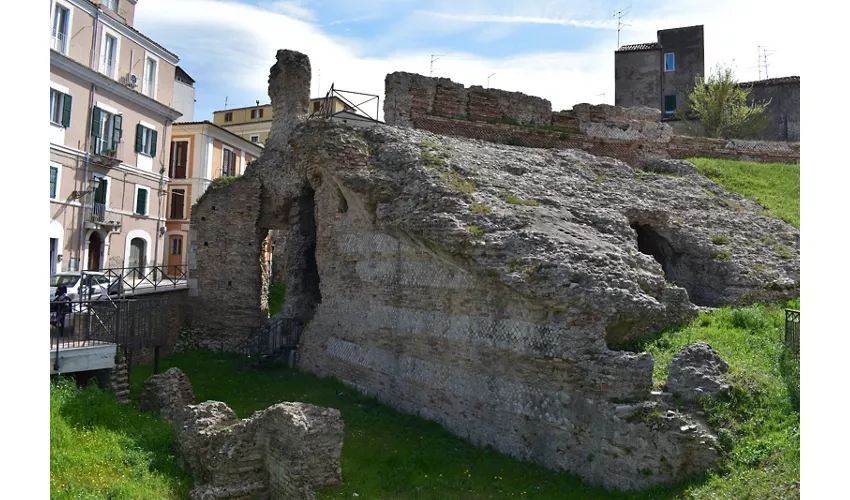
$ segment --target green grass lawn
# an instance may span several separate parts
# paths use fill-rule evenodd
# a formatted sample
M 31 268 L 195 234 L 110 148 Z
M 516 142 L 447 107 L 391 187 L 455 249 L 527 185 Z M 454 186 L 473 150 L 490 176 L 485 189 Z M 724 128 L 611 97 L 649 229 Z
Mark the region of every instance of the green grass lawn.
M 699 158 L 688 159 L 696 165 L 699 172 L 729 190 L 759 203 L 775 216 L 782 219 L 800 229 L 800 164 L 769 163 Z
M 95 388 L 78 389 L 72 380 L 51 381 L 50 392 L 50 470 L 51 499 L 181 499 L 187 497 L 191 480 L 178 469 L 172 449 L 172 430 L 168 424 L 153 415 L 140 413 L 131 406 L 117 403 L 110 394 Z

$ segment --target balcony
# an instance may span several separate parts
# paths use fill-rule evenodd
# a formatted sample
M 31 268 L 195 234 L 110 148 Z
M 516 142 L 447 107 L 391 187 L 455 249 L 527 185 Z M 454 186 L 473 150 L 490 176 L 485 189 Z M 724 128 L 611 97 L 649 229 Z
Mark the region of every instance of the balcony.
M 122 163 L 121 157 L 123 156 L 123 142 L 116 144 L 109 143 L 107 139 L 98 138 L 94 138 L 92 145 L 92 162 L 104 168 L 112 168 Z
M 96 202 L 86 207 L 86 219 L 85 227 L 88 229 L 105 230 L 110 231 L 120 229 L 121 223 L 117 215 L 111 212 L 107 212 L 105 204 Z
M 51 34 L 51 49 L 60 53 L 67 56 L 68 48 L 67 42 L 68 38 L 68 35 L 59 31 L 54 29 Z

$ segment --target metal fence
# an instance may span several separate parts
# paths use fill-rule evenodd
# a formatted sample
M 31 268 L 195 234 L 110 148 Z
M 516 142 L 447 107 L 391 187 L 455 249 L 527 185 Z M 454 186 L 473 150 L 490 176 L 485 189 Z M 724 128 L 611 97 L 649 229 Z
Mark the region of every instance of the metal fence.
M 785 343 L 788 348 L 796 354 L 799 355 L 800 349 L 800 310 L 785 309 Z
M 170 307 L 168 298 L 133 299 L 120 299 L 114 300 L 108 297 L 92 300 L 79 300 L 64 302 L 50 301 L 50 320 L 51 353 L 54 359 L 54 367 L 58 370 L 59 353 L 64 350 L 100 346 L 114 345 L 126 354 L 143 349 L 158 348 L 165 343 L 169 325 L 168 308 Z
M 150 292 L 188 287 L 187 266 L 179 265 L 162 265 L 160 266 L 145 266 L 114 268 L 103 269 L 95 271 L 106 275 L 110 282 L 109 291 L 110 296 L 120 296 L 142 292 Z
M 257 365 L 270 363 L 282 358 L 286 358 L 290 366 L 294 366 L 294 356 L 302 333 L 306 325 L 304 321 L 296 318 L 278 317 L 273 317 L 269 322 L 252 332 L 246 339 L 236 346 L 236 352 L 244 357 L 244 359 Z

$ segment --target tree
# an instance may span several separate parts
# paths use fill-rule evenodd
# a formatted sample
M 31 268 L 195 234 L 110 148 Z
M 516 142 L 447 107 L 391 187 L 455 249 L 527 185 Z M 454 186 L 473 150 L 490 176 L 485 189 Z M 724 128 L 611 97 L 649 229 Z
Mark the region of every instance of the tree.
M 751 89 L 740 85 L 735 79 L 733 67 L 717 65 L 706 81 L 702 76 L 697 76 L 694 90 L 689 94 L 687 99 L 691 114 L 701 122 L 708 136 L 716 138 L 743 138 L 756 134 L 766 127 L 768 122 L 765 110 L 769 102 L 747 104 Z

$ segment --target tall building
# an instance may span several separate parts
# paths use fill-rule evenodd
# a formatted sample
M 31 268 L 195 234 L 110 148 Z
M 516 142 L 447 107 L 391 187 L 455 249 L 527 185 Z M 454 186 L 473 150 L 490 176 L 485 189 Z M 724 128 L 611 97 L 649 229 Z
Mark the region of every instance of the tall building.
M 260 105 L 258 100 L 257 105 L 252 107 L 245 107 L 214 111 L 213 116 L 213 123 L 230 131 L 256 144 L 264 144 L 271 128 L 273 111 L 271 104 Z M 356 109 L 338 97 L 333 96 L 328 98 L 316 98 L 311 100 L 310 111 L 313 116 L 320 115 L 354 125 L 369 126 L 375 124 L 375 120 L 356 112 Z
M 167 252 L 166 263 L 169 267 L 187 264 L 187 250 L 189 246 L 189 230 L 192 205 L 206 190 L 214 180 L 220 177 L 238 176 L 243 174 L 247 166 L 261 155 L 262 147 L 208 121 L 201 122 L 179 122 L 174 124 L 170 147 L 170 153 L 167 216 L 165 237 Z
M 167 182 L 172 122 L 181 116 L 173 104 L 177 56 L 135 29 L 132 23 L 137 0 L 51 0 L 50 5 L 50 248 L 51 272 L 125 267 L 146 268 L 162 261 L 163 247 L 160 235 L 166 230 L 164 188 Z
M 702 25 L 662 30 L 657 32 L 657 40 L 653 42 L 621 46 L 615 53 L 615 105 L 624 107 L 647 106 L 662 110 L 664 116 L 671 116 L 678 110 L 687 112 L 687 96 L 693 90 L 696 76 L 705 76 L 704 49 L 704 30 Z
M 195 90 L 194 86 L 195 80 L 188 75 L 179 65 L 175 69 L 174 100 L 174 107 L 183 115 L 179 118 L 183 122 L 190 122 L 194 121 Z

